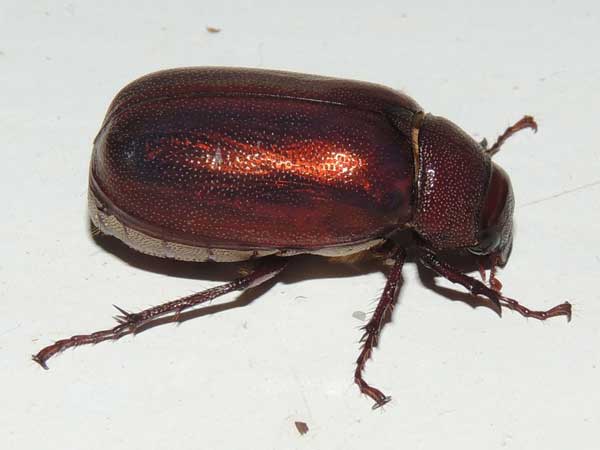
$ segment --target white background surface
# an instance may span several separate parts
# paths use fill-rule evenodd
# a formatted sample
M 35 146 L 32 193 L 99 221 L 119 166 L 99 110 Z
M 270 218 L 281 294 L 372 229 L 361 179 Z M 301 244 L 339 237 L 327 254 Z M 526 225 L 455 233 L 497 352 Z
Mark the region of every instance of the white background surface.
M 600 296 L 597 285 L 600 266 L 600 162 L 598 126 L 600 115 L 600 9 L 595 2 L 451 2 L 364 2 L 164 2 L 158 7 L 135 2 L 1 1 L 0 6 L 0 174 L 2 209 L 0 255 L 0 441 L 5 449 L 397 449 L 600 449 Z M 366 371 L 366 379 L 394 397 L 385 410 L 371 411 L 371 401 L 361 396 L 352 381 L 361 323 L 352 313 L 370 310 L 383 286 L 384 275 L 358 267 L 336 267 L 317 258 L 300 258 L 272 288 L 261 291 L 253 303 L 175 325 L 169 324 L 117 342 L 67 352 L 50 361 L 47 373 L 30 360 L 30 355 L 55 339 L 110 326 L 113 302 L 133 311 L 200 290 L 234 277 L 235 269 L 152 260 L 105 239 L 101 246 L 90 237 L 86 215 L 87 168 L 93 139 L 111 99 L 126 82 L 158 69 L 193 65 L 219 65 L 273 68 L 367 80 L 406 90 L 429 111 L 449 118 L 477 137 L 491 139 L 526 112 L 539 120 L 539 133 L 523 132 L 510 140 L 496 160 L 510 173 L 517 198 L 515 246 L 510 263 L 500 276 L 506 293 L 533 307 L 548 308 L 568 298 L 576 308 L 570 325 L 562 318 L 542 323 L 506 311 L 502 320 L 487 308 L 474 309 L 423 287 L 414 263 L 407 264 L 399 304 Z M 305 420 L 311 431 L 300 437 L 292 422 Z M 206 26 L 223 28 L 217 35 L 206 32 Z

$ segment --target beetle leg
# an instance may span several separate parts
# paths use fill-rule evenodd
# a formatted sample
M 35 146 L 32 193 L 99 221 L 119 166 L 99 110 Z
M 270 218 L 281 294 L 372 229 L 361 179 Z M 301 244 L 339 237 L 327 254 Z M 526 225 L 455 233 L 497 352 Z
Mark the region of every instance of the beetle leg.
M 179 318 L 179 314 L 184 310 L 212 300 L 230 292 L 248 289 L 259 285 L 278 275 L 288 263 L 286 258 L 268 257 L 262 259 L 260 264 L 249 274 L 228 283 L 208 289 L 204 291 L 172 301 L 135 313 L 130 313 L 116 306 L 121 315 L 114 318 L 120 323 L 118 325 L 110 329 L 100 331 L 85 335 L 78 335 L 65 339 L 57 341 L 53 344 L 44 348 L 31 358 L 47 370 L 46 360 L 68 348 L 89 344 L 95 344 L 107 340 L 116 340 L 128 334 L 134 333 L 139 326 L 161 316 L 174 313 L 175 320 Z
M 514 134 L 523 129 L 530 128 L 537 132 L 537 124 L 532 116 L 527 115 L 522 118 L 514 124 L 506 129 L 504 133 L 498 137 L 496 141 L 491 147 L 487 149 L 484 146 L 484 153 L 491 157 L 495 155 L 498 152 L 505 141 Z
M 534 311 L 522 305 L 515 300 L 504 296 L 499 292 L 487 286 L 483 283 L 469 276 L 462 273 L 457 269 L 438 259 L 437 255 L 430 249 L 425 247 L 421 247 L 422 252 L 421 260 L 424 265 L 430 268 L 443 277 L 454 283 L 461 284 L 474 295 L 480 295 L 485 297 L 492 301 L 500 313 L 502 307 L 506 307 L 519 313 L 525 317 L 529 317 L 541 320 L 545 320 L 552 317 L 561 316 L 566 316 L 570 322 L 572 310 L 570 302 L 565 302 L 545 311 Z
M 371 356 L 373 348 L 377 346 L 379 335 L 383 326 L 388 322 L 396 300 L 398 288 L 402 278 L 402 268 L 405 260 L 406 254 L 405 250 L 401 248 L 396 248 L 391 256 L 394 261 L 393 265 L 388 275 L 386 285 L 376 308 L 371 319 L 364 328 L 364 334 L 361 339 L 362 345 L 361 352 L 356 362 L 357 366 L 354 373 L 355 382 L 359 387 L 361 392 L 369 396 L 376 402 L 373 406 L 373 409 L 379 408 L 391 400 L 391 396 L 390 398 L 377 389 L 371 386 L 363 379 L 362 375 L 367 361 Z

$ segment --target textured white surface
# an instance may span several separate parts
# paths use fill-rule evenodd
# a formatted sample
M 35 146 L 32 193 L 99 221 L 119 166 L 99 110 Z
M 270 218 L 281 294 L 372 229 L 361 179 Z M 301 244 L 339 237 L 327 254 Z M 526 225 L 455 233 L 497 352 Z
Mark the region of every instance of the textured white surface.
M 0 173 L 2 209 L 0 255 L 0 441 L 5 449 L 334 449 L 600 449 L 600 293 L 600 160 L 598 130 L 600 105 L 600 7 L 593 1 L 469 2 L 350 2 L 291 2 L 171 1 L 159 7 L 140 2 L 3 1 L 0 6 Z M 408 263 L 397 309 L 366 372 L 367 379 L 395 398 L 383 411 L 370 411 L 371 401 L 361 397 L 352 382 L 361 313 L 370 310 L 385 281 L 382 275 L 351 267 L 335 267 L 317 258 L 301 258 L 272 288 L 241 298 L 239 304 L 256 297 L 250 305 L 202 316 L 178 326 L 168 325 L 113 343 L 69 351 L 51 361 L 45 373 L 28 356 L 58 338 L 111 325 L 112 303 L 134 310 L 209 287 L 233 276 L 235 269 L 153 260 L 109 242 L 101 247 L 90 238 L 85 210 L 88 161 L 93 137 L 115 92 L 132 79 L 157 69 L 194 65 L 221 65 L 265 67 L 367 80 L 406 90 L 429 111 L 446 116 L 477 137 L 491 139 L 524 113 L 535 115 L 541 127 L 537 135 L 525 131 L 511 140 L 496 160 L 510 173 L 517 198 L 515 247 L 510 263 L 500 276 L 506 292 L 533 307 L 547 308 L 568 298 L 576 307 L 572 323 L 559 318 L 542 323 L 507 312 L 501 320 L 487 308 L 474 309 L 423 287 L 414 264 Z M 310 432 L 301 437 L 293 425 L 296 420 L 307 422 Z M 220 34 L 207 33 L 206 26 L 222 28 Z

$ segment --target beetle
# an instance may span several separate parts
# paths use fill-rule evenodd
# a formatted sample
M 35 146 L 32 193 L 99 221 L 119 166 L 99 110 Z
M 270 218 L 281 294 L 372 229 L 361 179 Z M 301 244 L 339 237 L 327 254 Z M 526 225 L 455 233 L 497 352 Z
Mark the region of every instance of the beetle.
M 186 261 L 230 262 L 258 259 L 255 270 L 229 283 L 134 313 L 119 308 L 116 327 L 60 340 L 36 353 L 32 358 L 47 370 L 47 359 L 66 348 L 118 338 L 165 314 L 177 320 L 181 312 L 230 292 L 252 288 L 280 274 L 291 256 L 310 253 L 339 259 L 358 254 L 384 255 L 390 267 L 380 301 L 365 328 L 354 377 L 360 391 L 373 399 L 377 408 L 391 399 L 363 379 L 363 371 L 396 298 L 407 248 L 395 238 L 401 231 L 414 236 L 411 245 L 421 263 L 443 277 L 484 299 L 499 312 L 503 306 L 540 320 L 563 315 L 570 319 L 572 307 L 567 301 L 546 311 L 533 311 L 501 293 L 494 269 L 505 265 L 511 250 L 514 197 L 508 174 L 490 159 L 510 136 L 524 128 L 538 129 L 533 117 L 526 116 L 507 129 L 489 149 L 485 141 L 478 143 L 448 119 L 425 113 L 418 103 L 403 93 L 376 84 L 280 71 L 235 68 L 203 67 L 167 70 L 144 76 L 123 88 L 112 102 L 94 143 L 89 180 L 89 215 L 96 228 L 145 254 Z M 443 258 L 446 251 L 480 255 L 491 269 L 490 281 L 477 281 Z

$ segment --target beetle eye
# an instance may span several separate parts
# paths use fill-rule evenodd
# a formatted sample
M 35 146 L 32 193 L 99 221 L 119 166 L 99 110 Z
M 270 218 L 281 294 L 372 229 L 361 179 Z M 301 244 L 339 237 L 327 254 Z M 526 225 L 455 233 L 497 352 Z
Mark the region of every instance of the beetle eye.
M 486 255 L 491 253 L 495 248 L 499 246 L 501 237 L 500 233 L 496 232 L 495 233 L 490 230 L 486 230 L 481 233 L 478 245 L 470 249 L 472 253 L 480 255 Z

